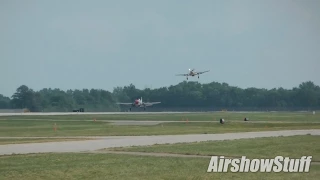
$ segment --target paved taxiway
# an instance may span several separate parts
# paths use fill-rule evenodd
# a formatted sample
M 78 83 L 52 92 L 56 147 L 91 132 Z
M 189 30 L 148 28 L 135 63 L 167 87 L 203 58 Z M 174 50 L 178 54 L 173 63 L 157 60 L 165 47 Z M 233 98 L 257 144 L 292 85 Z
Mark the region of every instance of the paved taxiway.
M 200 134 L 178 135 L 169 135 L 147 136 L 113 136 L 99 137 L 99 139 L 91 140 L 77 141 L 57 142 L 35 143 L 18 144 L 0 145 L 0 155 L 20 154 L 37 153 L 64 152 L 73 152 L 94 151 L 105 148 L 119 147 L 136 146 L 146 145 L 163 144 L 169 143 L 170 144 L 176 143 L 191 142 L 214 140 L 230 140 L 247 138 L 268 137 L 288 136 L 299 135 L 320 135 L 320 130 L 314 129 L 316 130 L 295 130 L 275 131 L 253 132 L 234 133 L 216 134 Z
M 182 114 L 191 113 L 205 113 L 203 112 L 30 112 L 26 113 L 20 112 L 22 113 L 0 113 L 0 116 L 48 116 L 53 115 L 51 116 L 60 115 L 118 115 L 116 114 L 123 115 L 142 114 L 179 114 L 184 113 Z
M 96 120 L 100 122 L 110 123 L 111 125 L 122 126 L 120 125 L 129 126 L 149 126 L 158 125 L 164 123 L 185 123 L 186 121 L 184 120 L 177 121 L 171 120 L 100 120 Z M 304 122 L 290 121 L 253 121 L 233 120 L 226 120 L 225 124 L 226 123 L 234 122 L 239 123 L 291 123 L 289 124 L 298 123 L 302 123 Z M 92 122 L 94 120 L 63 120 L 45 119 L 22 119 L 25 121 L 52 121 L 57 123 L 66 121 L 75 122 L 84 122 L 84 121 L 88 122 Z M 199 123 L 209 123 L 207 122 L 216 123 L 220 123 L 219 120 L 212 120 L 200 121 L 194 120 L 190 120 L 187 122 L 192 123 L 192 122 Z M 320 122 L 310 122 L 310 124 L 319 124 Z M 6 120 L 4 119 L 0 119 L 0 121 L 2 120 Z
M 220 111 L 205 111 L 201 112 L 197 111 L 193 112 L 188 111 L 178 112 L 171 111 L 173 112 L 168 111 L 166 112 L 152 112 L 144 111 L 142 112 L 34 112 L 22 113 L 24 112 L 18 113 L 0 113 L 0 116 L 36 116 L 62 115 L 117 115 L 117 114 L 121 115 L 144 114 L 178 114 L 197 113 L 209 113 L 222 112 Z M 261 111 L 228 111 L 228 113 L 265 113 L 267 112 Z M 306 113 L 304 112 L 296 112 L 299 113 Z M 272 111 L 275 112 L 277 111 Z

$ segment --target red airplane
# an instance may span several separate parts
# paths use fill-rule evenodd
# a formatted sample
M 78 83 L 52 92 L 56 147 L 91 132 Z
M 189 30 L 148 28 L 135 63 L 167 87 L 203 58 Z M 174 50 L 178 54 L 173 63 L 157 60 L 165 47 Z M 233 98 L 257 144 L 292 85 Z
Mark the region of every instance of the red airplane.
M 151 105 L 162 103 L 160 102 L 143 102 L 142 100 L 142 96 L 140 99 L 136 99 L 133 103 L 116 103 L 122 105 L 127 105 L 131 106 L 130 109 L 131 112 L 131 108 L 134 107 L 143 107 L 145 111 L 147 106 L 153 106 Z

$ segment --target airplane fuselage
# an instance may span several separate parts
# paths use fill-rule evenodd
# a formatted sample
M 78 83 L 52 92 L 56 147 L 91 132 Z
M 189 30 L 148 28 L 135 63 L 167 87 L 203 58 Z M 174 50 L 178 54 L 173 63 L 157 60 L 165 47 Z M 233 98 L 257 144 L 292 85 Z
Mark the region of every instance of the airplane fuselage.
M 141 100 L 139 99 L 137 99 L 137 101 L 136 99 L 132 105 L 132 107 L 145 107 Z
M 198 72 L 195 72 L 194 69 L 189 69 L 189 72 L 185 74 L 177 74 L 177 76 L 186 76 L 187 80 L 188 80 L 189 75 L 191 77 L 198 76 L 198 80 L 201 73 L 202 74 L 210 71 L 210 70 Z
M 189 68 L 189 72 L 186 76 L 186 77 L 188 81 L 188 76 L 195 77 L 193 76 L 198 76 L 199 79 L 199 73 L 195 72 L 193 71 L 195 70 L 190 70 Z
M 194 76 L 198 74 L 193 71 L 190 71 L 189 74 L 189 76 Z
M 130 107 L 130 112 L 132 107 L 137 107 L 144 108 L 145 111 L 147 106 L 153 106 L 151 105 L 162 103 L 160 102 L 143 102 L 142 100 L 142 96 L 141 99 L 137 99 L 133 101 L 135 102 L 129 103 L 116 103 L 118 104 L 129 105 Z

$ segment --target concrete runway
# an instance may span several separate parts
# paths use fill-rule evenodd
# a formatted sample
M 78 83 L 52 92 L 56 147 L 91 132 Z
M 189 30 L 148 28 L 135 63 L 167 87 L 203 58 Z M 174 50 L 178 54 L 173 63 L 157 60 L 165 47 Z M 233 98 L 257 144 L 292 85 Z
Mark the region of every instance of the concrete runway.
M 124 114 L 128 115 L 137 114 L 169 114 L 194 113 L 205 113 L 203 112 L 29 112 L 27 113 L 0 113 L 0 116 L 37 116 L 62 115 L 111 115 Z
M 110 125 L 122 126 L 120 125 L 129 126 L 150 126 L 157 125 L 163 123 L 185 123 L 185 121 L 160 121 L 156 120 L 154 121 L 150 121 L 144 120 L 146 121 L 132 120 L 99 120 L 103 122 L 108 122 L 112 124 Z M 248 121 L 230 120 L 226 120 L 225 124 L 226 123 L 232 122 L 235 123 L 291 123 L 289 124 L 296 123 L 302 123 L 304 122 L 288 121 Z M 221 123 L 217 120 L 212 120 L 210 121 L 187 121 L 190 123 L 218 123 L 216 124 Z M 310 124 L 319 124 L 320 122 L 310 122 Z
M 136 146 L 151 145 L 158 144 L 192 142 L 214 140 L 231 140 L 247 138 L 268 137 L 290 136 L 297 135 L 305 135 L 309 134 L 314 135 L 320 135 L 320 130 L 316 129 L 312 130 L 295 130 L 275 131 L 253 132 L 234 133 L 216 134 L 200 134 L 178 135 L 170 135 L 148 136 L 113 136 L 99 137 L 99 139 L 91 140 L 77 141 L 57 142 L 35 143 L 18 144 L 0 145 L 0 155 L 21 154 L 37 153 L 68 152 L 75 152 L 94 151 L 105 148 L 119 147 Z M 95 138 L 93 137 L 85 137 L 88 138 Z
M 100 119 L 96 120 L 100 122 L 110 123 L 110 125 L 121 126 L 151 126 L 158 125 L 162 123 L 185 123 L 185 120 L 176 121 L 174 120 L 98 120 Z M 252 121 L 232 120 L 226 120 L 225 124 L 226 123 L 231 123 L 229 122 L 238 123 L 287 123 L 291 124 L 298 123 L 304 123 L 300 121 Z M 73 122 L 91 122 L 94 120 L 64 120 L 44 119 L 23 119 L 23 121 L 50 121 L 59 123 L 59 121 L 62 122 L 68 121 Z M 187 122 L 192 123 L 221 123 L 217 120 L 212 120 L 202 121 L 190 120 Z M 309 124 L 319 124 L 320 122 L 309 122 Z M 0 121 L 3 120 L 5 119 L 0 119 Z
M 0 116 L 29 116 L 27 115 L 33 116 L 37 116 L 46 115 L 44 116 L 53 115 L 99 115 L 97 114 L 104 115 L 111 115 L 124 114 L 128 115 L 137 114 L 175 114 L 198 113 L 213 113 L 222 112 L 220 111 L 213 111 L 193 112 L 186 111 L 180 112 L 151 112 L 145 111 L 143 112 L 34 112 L 22 113 L 24 112 L 18 113 L 0 113 Z M 265 113 L 267 112 L 257 111 L 228 111 L 228 113 Z M 303 112 L 295 112 L 298 113 L 305 113 Z

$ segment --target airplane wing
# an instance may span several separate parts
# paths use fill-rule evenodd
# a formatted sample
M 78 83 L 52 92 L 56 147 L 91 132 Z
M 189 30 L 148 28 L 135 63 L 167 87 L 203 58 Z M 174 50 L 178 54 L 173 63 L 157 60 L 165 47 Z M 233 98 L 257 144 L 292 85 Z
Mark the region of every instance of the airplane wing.
M 188 74 L 176 74 L 176 76 L 188 76 Z
M 151 105 L 162 103 L 160 102 L 145 102 L 143 103 L 147 106 L 153 106 Z
M 115 104 L 124 105 L 132 105 L 132 103 L 117 103 Z
M 202 74 L 210 71 L 211 70 L 206 70 L 208 71 L 197 72 L 197 74 Z

